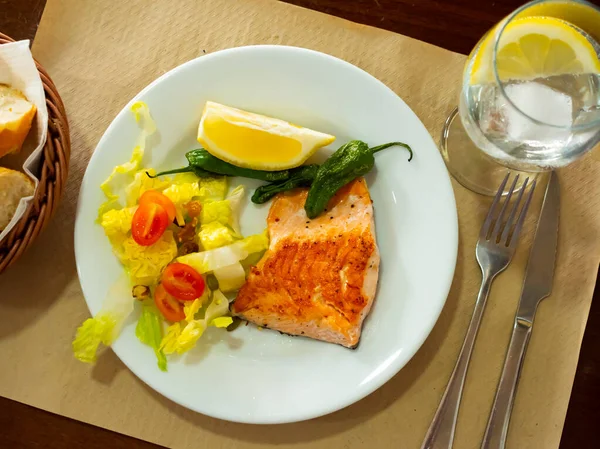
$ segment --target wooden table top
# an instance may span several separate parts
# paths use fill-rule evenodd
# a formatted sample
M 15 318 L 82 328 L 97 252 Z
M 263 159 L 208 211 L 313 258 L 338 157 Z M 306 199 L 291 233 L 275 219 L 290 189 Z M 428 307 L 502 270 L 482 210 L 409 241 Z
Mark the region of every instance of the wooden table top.
M 396 32 L 458 52 L 468 54 L 482 35 L 504 16 L 522 4 L 525 0 L 454 0 L 450 1 L 430 0 L 288 0 L 288 2 L 343 18 Z M 47 412 L 0 397 L 0 448 L 56 448 L 119 449 L 123 448 L 138 449 L 158 448 L 159 446 Z M 560 445 L 561 449 L 582 449 L 598 447 L 597 426 L 600 420 L 600 282 L 597 281 L 594 297 L 583 341 L 574 385 Z M 16 39 L 33 39 L 45 4 L 45 0 L 0 0 L 0 31 Z M 593 3 L 600 4 L 600 0 L 592 0 Z

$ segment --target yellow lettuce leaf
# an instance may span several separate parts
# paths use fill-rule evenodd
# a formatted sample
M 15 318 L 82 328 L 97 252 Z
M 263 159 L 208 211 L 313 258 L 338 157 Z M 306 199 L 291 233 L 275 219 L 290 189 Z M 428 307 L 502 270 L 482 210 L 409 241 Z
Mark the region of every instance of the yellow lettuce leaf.
M 112 245 L 120 245 L 128 237 L 128 233 L 131 231 L 132 219 L 137 207 L 129 207 L 129 208 L 109 210 L 102 215 L 100 224 L 103 228 Z
M 267 249 L 269 241 L 266 230 L 263 233 L 249 236 L 245 238 L 228 245 L 213 249 L 189 254 L 177 258 L 177 262 L 183 263 L 191 266 L 200 273 L 204 273 L 213 271 L 217 269 L 232 265 L 245 259 L 252 253 L 260 252 Z
M 184 215 L 184 205 L 191 201 L 194 197 L 198 197 L 200 194 L 200 189 L 197 182 L 193 182 L 189 183 L 172 184 L 162 192 L 171 200 L 175 206 L 176 210 L 176 218 L 179 225 L 185 224 Z
M 217 201 L 212 201 L 206 202 L 203 206 L 200 219 L 202 224 L 208 224 L 214 222 L 218 222 L 223 225 L 227 226 L 233 230 L 235 234 L 240 234 L 239 217 L 244 191 L 244 186 L 238 186 L 229 194 L 225 200 Z
M 144 304 L 142 311 L 137 323 L 135 333 L 138 339 L 143 343 L 151 347 L 154 351 L 157 358 L 157 362 L 158 366 L 161 371 L 167 371 L 167 362 L 164 352 L 159 348 L 162 338 L 162 325 L 163 319 L 160 313 L 153 304 Z
M 127 237 L 122 244 L 120 248 L 115 248 L 115 252 L 120 261 L 125 267 L 129 274 L 133 284 L 149 285 L 153 285 L 157 283 L 163 270 L 177 255 L 177 247 L 172 231 L 166 231 L 157 242 L 150 246 L 142 246 L 136 243 L 132 237 Z
M 198 239 L 203 250 L 209 250 L 221 247 L 233 243 L 237 237 L 230 228 L 217 221 L 214 221 L 209 223 L 201 225 L 200 231 L 198 233 Z
M 227 178 L 223 176 L 224 177 L 218 177 L 202 178 L 198 180 L 199 190 L 200 188 L 199 200 L 202 202 L 223 200 L 227 192 L 228 187 Z
M 229 304 L 227 299 L 219 289 L 213 292 L 212 300 L 206 309 L 203 319 L 187 321 L 182 321 L 169 326 L 159 348 L 166 354 L 176 353 L 181 354 L 188 351 L 194 347 L 199 339 L 203 334 L 207 327 L 211 326 L 218 327 L 227 327 L 232 321 L 231 317 L 224 316 L 229 313 Z
M 245 282 L 246 276 L 244 268 L 240 262 L 233 263 L 234 264 L 213 270 L 213 273 L 219 284 L 219 288 L 224 292 L 231 292 L 240 289 Z
M 167 178 L 162 179 L 149 177 L 148 175 L 154 176 L 156 173 L 155 169 L 143 169 L 135 173 L 133 180 L 125 189 L 126 199 L 126 206 L 130 207 L 138 204 L 139 199 L 142 195 L 144 193 L 149 190 L 154 190 L 161 191 L 168 187 L 171 184 L 169 179 Z
M 133 311 L 134 307 L 134 300 L 131 294 L 131 287 L 126 276 L 124 274 L 109 290 L 100 310 L 93 318 L 88 318 L 84 322 L 77 330 L 76 335 L 72 343 L 72 347 L 75 357 L 79 360 L 88 363 L 92 363 L 96 361 L 97 357 L 97 351 L 100 344 L 108 346 L 112 344 L 119 334 L 122 327 L 125 321 Z
M 131 106 L 131 109 L 134 114 L 136 121 L 141 128 L 141 130 L 129 161 L 114 168 L 111 174 L 100 186 L 107 200 L 99 207 L 98 216 L 98 221 L 100 221 L 102 216 L 109 210 L 119 208 L 123 206 L 121 196 L 118 192 L 121 188 L 124 190 L 126 185 L 132 182 L 134 174 L 140 170 L 147 142 L 147 138 L 156 131 L 156 127 L 146 104 L 138 101 Z

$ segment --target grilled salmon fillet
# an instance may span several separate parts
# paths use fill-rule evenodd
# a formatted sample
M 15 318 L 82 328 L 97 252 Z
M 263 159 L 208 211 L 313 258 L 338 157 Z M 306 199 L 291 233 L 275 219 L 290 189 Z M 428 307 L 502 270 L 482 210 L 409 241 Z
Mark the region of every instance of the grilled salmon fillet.
M 370 311 L 376 291 L 380 259 L 376 241 L 372 202 L 364 178 L 359 178 L 339 190 L 329 203 L 325 213 L 313 220 L 307 218 L 304 207 L 308 189 L 300 189 L 280 194 L 274 200 L 267 219 L 270 244 L 264 256 L 252 270 L 232 306 L 233 314 L 258 325 L 293 335 L 300 335 L 353 348 L 359 343 L 363 321 Z

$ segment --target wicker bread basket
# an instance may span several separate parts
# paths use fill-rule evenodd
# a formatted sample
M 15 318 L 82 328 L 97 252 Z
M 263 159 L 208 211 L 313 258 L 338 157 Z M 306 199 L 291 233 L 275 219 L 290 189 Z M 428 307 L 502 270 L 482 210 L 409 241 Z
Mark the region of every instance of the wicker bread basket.
M 25 213 L 14 228 L 0 243 L 0 274 L 17 260 L 34 241 L 39 234 L 45 227 L 55 212 L 66 183 L 68 172 L 70 156 L 70 140 L 68 123 L 64 106 L 55 86 L 46 71 L 35 61 L 44 87 L 48 112 L 48 136 L 40 161 L 39 183 L 33 199 L 30 203 Z M 14 40 L 0 32 L 0 45 Z

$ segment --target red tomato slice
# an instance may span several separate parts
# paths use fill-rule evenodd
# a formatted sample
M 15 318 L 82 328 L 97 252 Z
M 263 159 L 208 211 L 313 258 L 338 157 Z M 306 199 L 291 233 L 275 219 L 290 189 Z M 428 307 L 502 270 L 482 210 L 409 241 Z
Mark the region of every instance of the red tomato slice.
M 166 267 L 162 275 L 162 284 L 168 293 L 177 299 L 184 301 L 191 301 L 202 296 L 205 288 L 205 283 L 203 278 L 195 269 L 188 265 L 180 263 L 172 263 Z
M 166 292 L 162 284 L 159 284 L 155 290 L 154 296 L 155 304 L 166 319 L 172 322 L 177 322 L 185 319 L 185 315 L 183 305 L 178 301 Z
M 169 222 L 172 222 L 176 215 L 176 209 L 174 204 L 167 196 L 160 192 L 153 190 L 148 190 L 142 194 L 139 200 L 140 207 L 146 203 L 153 203 L 158 204 L 164 208 L 168 215 Z
M 164 208 L 160 205 L 155 203 L 146 203 L 139 206 L 134 215 L 132 221 L 132 237 L 140 246 L 150 246 L 159 240 L 165 231 L 169 223 L 168 215 Z

